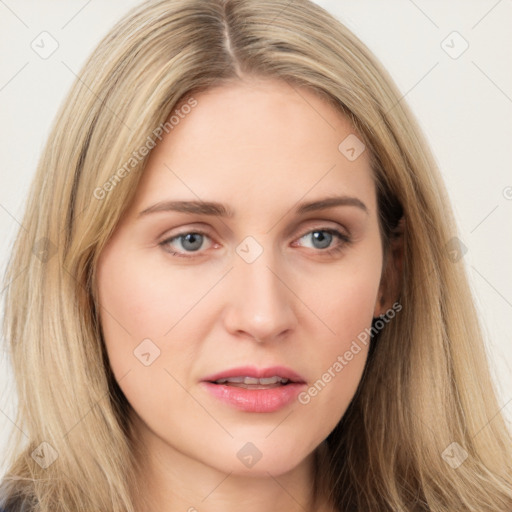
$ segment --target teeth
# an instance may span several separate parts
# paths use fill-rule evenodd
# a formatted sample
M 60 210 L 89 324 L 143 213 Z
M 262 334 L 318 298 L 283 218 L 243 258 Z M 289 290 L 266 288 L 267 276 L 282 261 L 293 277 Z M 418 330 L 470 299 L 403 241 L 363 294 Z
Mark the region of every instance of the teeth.
M 243 383 L 245 378 L 243 377 L 233 377 L 229 378 L 225 378 L 217 380 L 216 383 L 223 383 L 227 382 L 238 383 Z
M 279 377 L 275 376 L 266 378 L 255 379 L 260 381 L 258 382 L 263 385 L 274 384 L 279 382 L 284 383 L 288 381 L 288 379 L 283 379 Z
M 290 380 L 276 376 L 264 378 L 245 377 L 241 376 L 239 377 L 234 377 L 219 379 L 215 381 L 217 384 L 230 383 L 242 384 L 251 385 L 271 385 L 279 383 L 281 384 L 285 384 Z

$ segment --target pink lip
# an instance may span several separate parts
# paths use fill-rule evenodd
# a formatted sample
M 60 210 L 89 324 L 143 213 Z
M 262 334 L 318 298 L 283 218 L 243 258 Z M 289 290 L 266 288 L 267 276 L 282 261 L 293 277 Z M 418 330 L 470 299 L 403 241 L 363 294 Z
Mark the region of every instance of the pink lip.
M 289 368 L 280 366 L 261 369 L 253 367 L 242 367 L 230 369 L 204 378 L 201 383 L 208 392 L 218 399 L 237 409 L 247 412 L 274 412 L 288 405 L 294 401 L 301 390 L 306 384 L 301 376 Z M 258 378 L 277 376 L 288 379 L 290 383 L 278 387 L 266 389 L 246 389 L 238 387 L 213 383 L 217 380 L 237 376 L 246 376 Z

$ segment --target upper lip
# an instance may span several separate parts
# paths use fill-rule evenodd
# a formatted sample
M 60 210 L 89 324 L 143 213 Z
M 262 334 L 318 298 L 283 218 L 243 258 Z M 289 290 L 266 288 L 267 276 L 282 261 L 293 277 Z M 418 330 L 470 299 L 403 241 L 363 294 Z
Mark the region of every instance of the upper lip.
M 238 367 L 229 369 L 204 377 L 201 381 L 214 382 L 220 379 L 224 379 L 232 377 L 243 377 L 266 378 L 277 376 L 286 379 L 294 383 L 305 383 L 304 378 L 296 372 L 289 368 L 282 366 L 276 366 L 263 368 L 259 368 L 252 366 L 247 366 L 243 367 Z

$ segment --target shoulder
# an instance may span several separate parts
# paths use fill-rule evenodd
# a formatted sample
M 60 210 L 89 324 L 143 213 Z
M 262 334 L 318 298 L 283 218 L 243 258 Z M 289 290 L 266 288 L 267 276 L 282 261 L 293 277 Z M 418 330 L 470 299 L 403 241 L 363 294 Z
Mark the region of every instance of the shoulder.
M 19 498 L 17 499 L 9 499 L 4 496 L 0 496 L 0 512 L 30 512 L 34 509 L 27 502 L 27 501 Z
M 11 505 L 6 503 L 5 500 L 4 500 L 0 498 L 0 512 L 15 512 L 15 507 L 14 507 Z
M 17 487 L 13 481 L 5 479 L 0 481 L 0 512 L 32 512 L 34 508 L 33 502 L 23 495 L 23 491 Z
M 1 504 L 0 507 L 0 512 L 29 512 L 33 509 L 29 508 L 25 503 L 18 502 L 10 502 L 5 504 Z

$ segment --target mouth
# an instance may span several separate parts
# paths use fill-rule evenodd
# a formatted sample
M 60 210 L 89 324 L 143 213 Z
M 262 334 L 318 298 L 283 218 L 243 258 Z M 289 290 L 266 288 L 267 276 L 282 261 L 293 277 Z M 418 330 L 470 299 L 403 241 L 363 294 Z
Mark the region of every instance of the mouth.
M 233 407 L 246 412 L 273 412 L 291 404 L 306 383 L 304 379 L 297 373 L 287 367 L 276 367 L 261 369 L 253 367 L 233 368 L 207 377 L 202 380 L 204 387 L 212 396 Z

